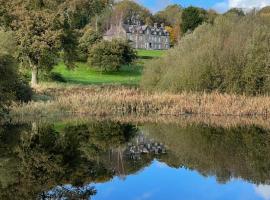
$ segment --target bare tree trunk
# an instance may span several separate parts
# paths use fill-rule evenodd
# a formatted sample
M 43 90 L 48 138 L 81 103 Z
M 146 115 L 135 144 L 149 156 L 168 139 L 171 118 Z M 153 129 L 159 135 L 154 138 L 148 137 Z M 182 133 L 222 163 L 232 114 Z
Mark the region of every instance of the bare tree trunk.
M 38 70 L 37 66 L 33 66 L 32 69 L 32 75 L 31 84 L 32 86 L 36 86 L 38 83 Z

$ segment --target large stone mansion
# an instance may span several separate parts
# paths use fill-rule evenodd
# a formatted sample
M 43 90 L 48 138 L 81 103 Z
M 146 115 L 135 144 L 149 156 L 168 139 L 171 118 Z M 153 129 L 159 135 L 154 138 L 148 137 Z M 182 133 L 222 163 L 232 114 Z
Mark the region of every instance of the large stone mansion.
M 125 24 L 115 25 L 111 25 L 111 28 L 105 33 L 104 38 L 105 40 L 120 39 L 125 39 L 131 42 L 132 46 L 137 49 L 147 49 L 160 50 L 169 49 L 170 47 L 170 43 L 169 34 L 165 29 L 164 25 L 162 23 L 160 27 L 159 28 L 157 23 L 155 23 L 153 27 L 148 25 L 140 25 L 140 23 L 135 23 L 137 24 L 129 25 Z

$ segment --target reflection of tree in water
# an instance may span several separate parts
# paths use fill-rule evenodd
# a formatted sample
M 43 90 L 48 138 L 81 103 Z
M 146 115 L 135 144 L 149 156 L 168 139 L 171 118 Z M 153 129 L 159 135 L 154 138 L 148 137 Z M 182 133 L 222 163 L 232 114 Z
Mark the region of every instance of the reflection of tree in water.
M 149 142 L 146 138 L 143 142 L 136 142 L 140 136 L 137 129 L 132 124 L 123 124 L 107 121 L 76 124 L 39 125 L 34 123 L 30 125 L 5 125 L 0 127 L 0 199 L 10 200 L 36 199 L 39 194 L 39 199 L 59 199 L 64 196 L 68 199 L 87 198 L 95 193 L 94 188 L 86 187 L 91 182 L 105 182 L 117 175 L 122 177 L 137 172 L 150 164 L 154 158 L 162 161 L 173 167 L 185 167 L 196 170 L 206 176 L 215 174 L 220 182 L 226 182 L 232 177 L 240 177 L 255 183 L 269 183 L 270 177 L 270 131 L 255 126 L 247 127 L 234 127 L 230 128 L 212 127 L 202 124 L 184 126 L 149 124 L 142 128 L 149 133 L 149 138 L 155 138 L 148 149 Z M 161 147 L 164 143 L 168 148 L 168 154 L 163 155 Z M 139 159 L 135 159 L 130 155 L 131 150 L 139 154 Z M 62 186 L 70 183 L 72 186 Z M 154 153 L 146 153 L 151 151 Z
M 186 167 L 190 169 L 194 169 L 206 176 L 212 175 L 216 176 L 219 182 L 223 183 L 228 181 L 232 178 L 241 178 L 256 183 L 263 183 L 265 184 L 270 182 L 270 131 L 256 126 L 244 126 L 242 127 L 238 126 L 229 128 L 213 127 L 203 124 L 191 124 L 186 126 L 172 125 L 149 124 L 144 127 L 145 131 L 149 132 L 152 137 L 165 143 L 168 147 L 170 151 L 167 157 L 162 158 L 162 161 L 173 167 Z
M 104 155 L 109 149 L 118 147 L 127 142 L 136 134 L 137 130 L 135 127 L 129 124 L 123 124 L 106 121 L 104 122 L 95 122 L 87 124 L 71 125 L 65 125 L 63 128 L 56 126 L 49 125 L 45 126 L 40 126 L 34 123 L 30 126 L 26 125 L 7 125 L 1 127 L 0 144 L 1 149 L 0 156 L 0 199 L 34 199 L 43 191 L 48 191 L 58 185 L 67 184 L 72 184 L 75 190 L 66 191 L 64 187 L 59 190 L 54 194 L 67 195 L 82 195 L 93 194 L 93 190 L 86 191 L 82 190 L 87 183 L 106 181 L 113 177 L 114 172 L 102 162 Z M 80 193 L 83 191 L 87 193 Z

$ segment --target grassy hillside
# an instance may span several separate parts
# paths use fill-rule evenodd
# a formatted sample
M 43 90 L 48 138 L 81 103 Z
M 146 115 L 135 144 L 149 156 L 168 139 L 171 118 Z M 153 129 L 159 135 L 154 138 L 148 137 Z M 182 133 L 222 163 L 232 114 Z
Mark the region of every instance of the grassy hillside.
M 89 67 L 87 63 L 77 63 L 77 68 L 72 70 L 68 70 L 66 66 L 62 63 L 60 63 L 54 68 L 53 72 L 61 74 L 63 78 L 68 82 L 66 83 L 78 84 L 89 85 L 110 84 L 133 85 L 138 85 L 141 79 L 143 66 L 146 61 L 163 55 L 165 51 L 155 51 L 139 50 L 138 55 L 139 59 L 137 63 L 131 66 L 123 66 L 119 72 L 102 73 L 90 67 Z
M 72 70 L 68 70 L 66 66 L 62 63 L 61 63 L 57 65 L 53 71 L 58 73 L 62 75 L 63 77 L 67 82 L 67 83 L 78 84 L 90 85 L 93 84 L 114 84 L 135 85 L 139 83 L 140 82 L 141 76 L 142 67 L 137 65 L 133 66 L 123 66 L 119 72 L 102 73 L 93 69 L 90 67 L 85 63 L 76 63 L 77 67 L 76 68 Z

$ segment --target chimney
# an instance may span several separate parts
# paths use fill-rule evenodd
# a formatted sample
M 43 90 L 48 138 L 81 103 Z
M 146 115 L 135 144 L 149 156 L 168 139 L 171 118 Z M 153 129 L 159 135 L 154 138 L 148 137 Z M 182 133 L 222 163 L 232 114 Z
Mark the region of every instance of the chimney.
M 158 27 L 158 23 L 154 23 L 154 28 L 157 28 Z

